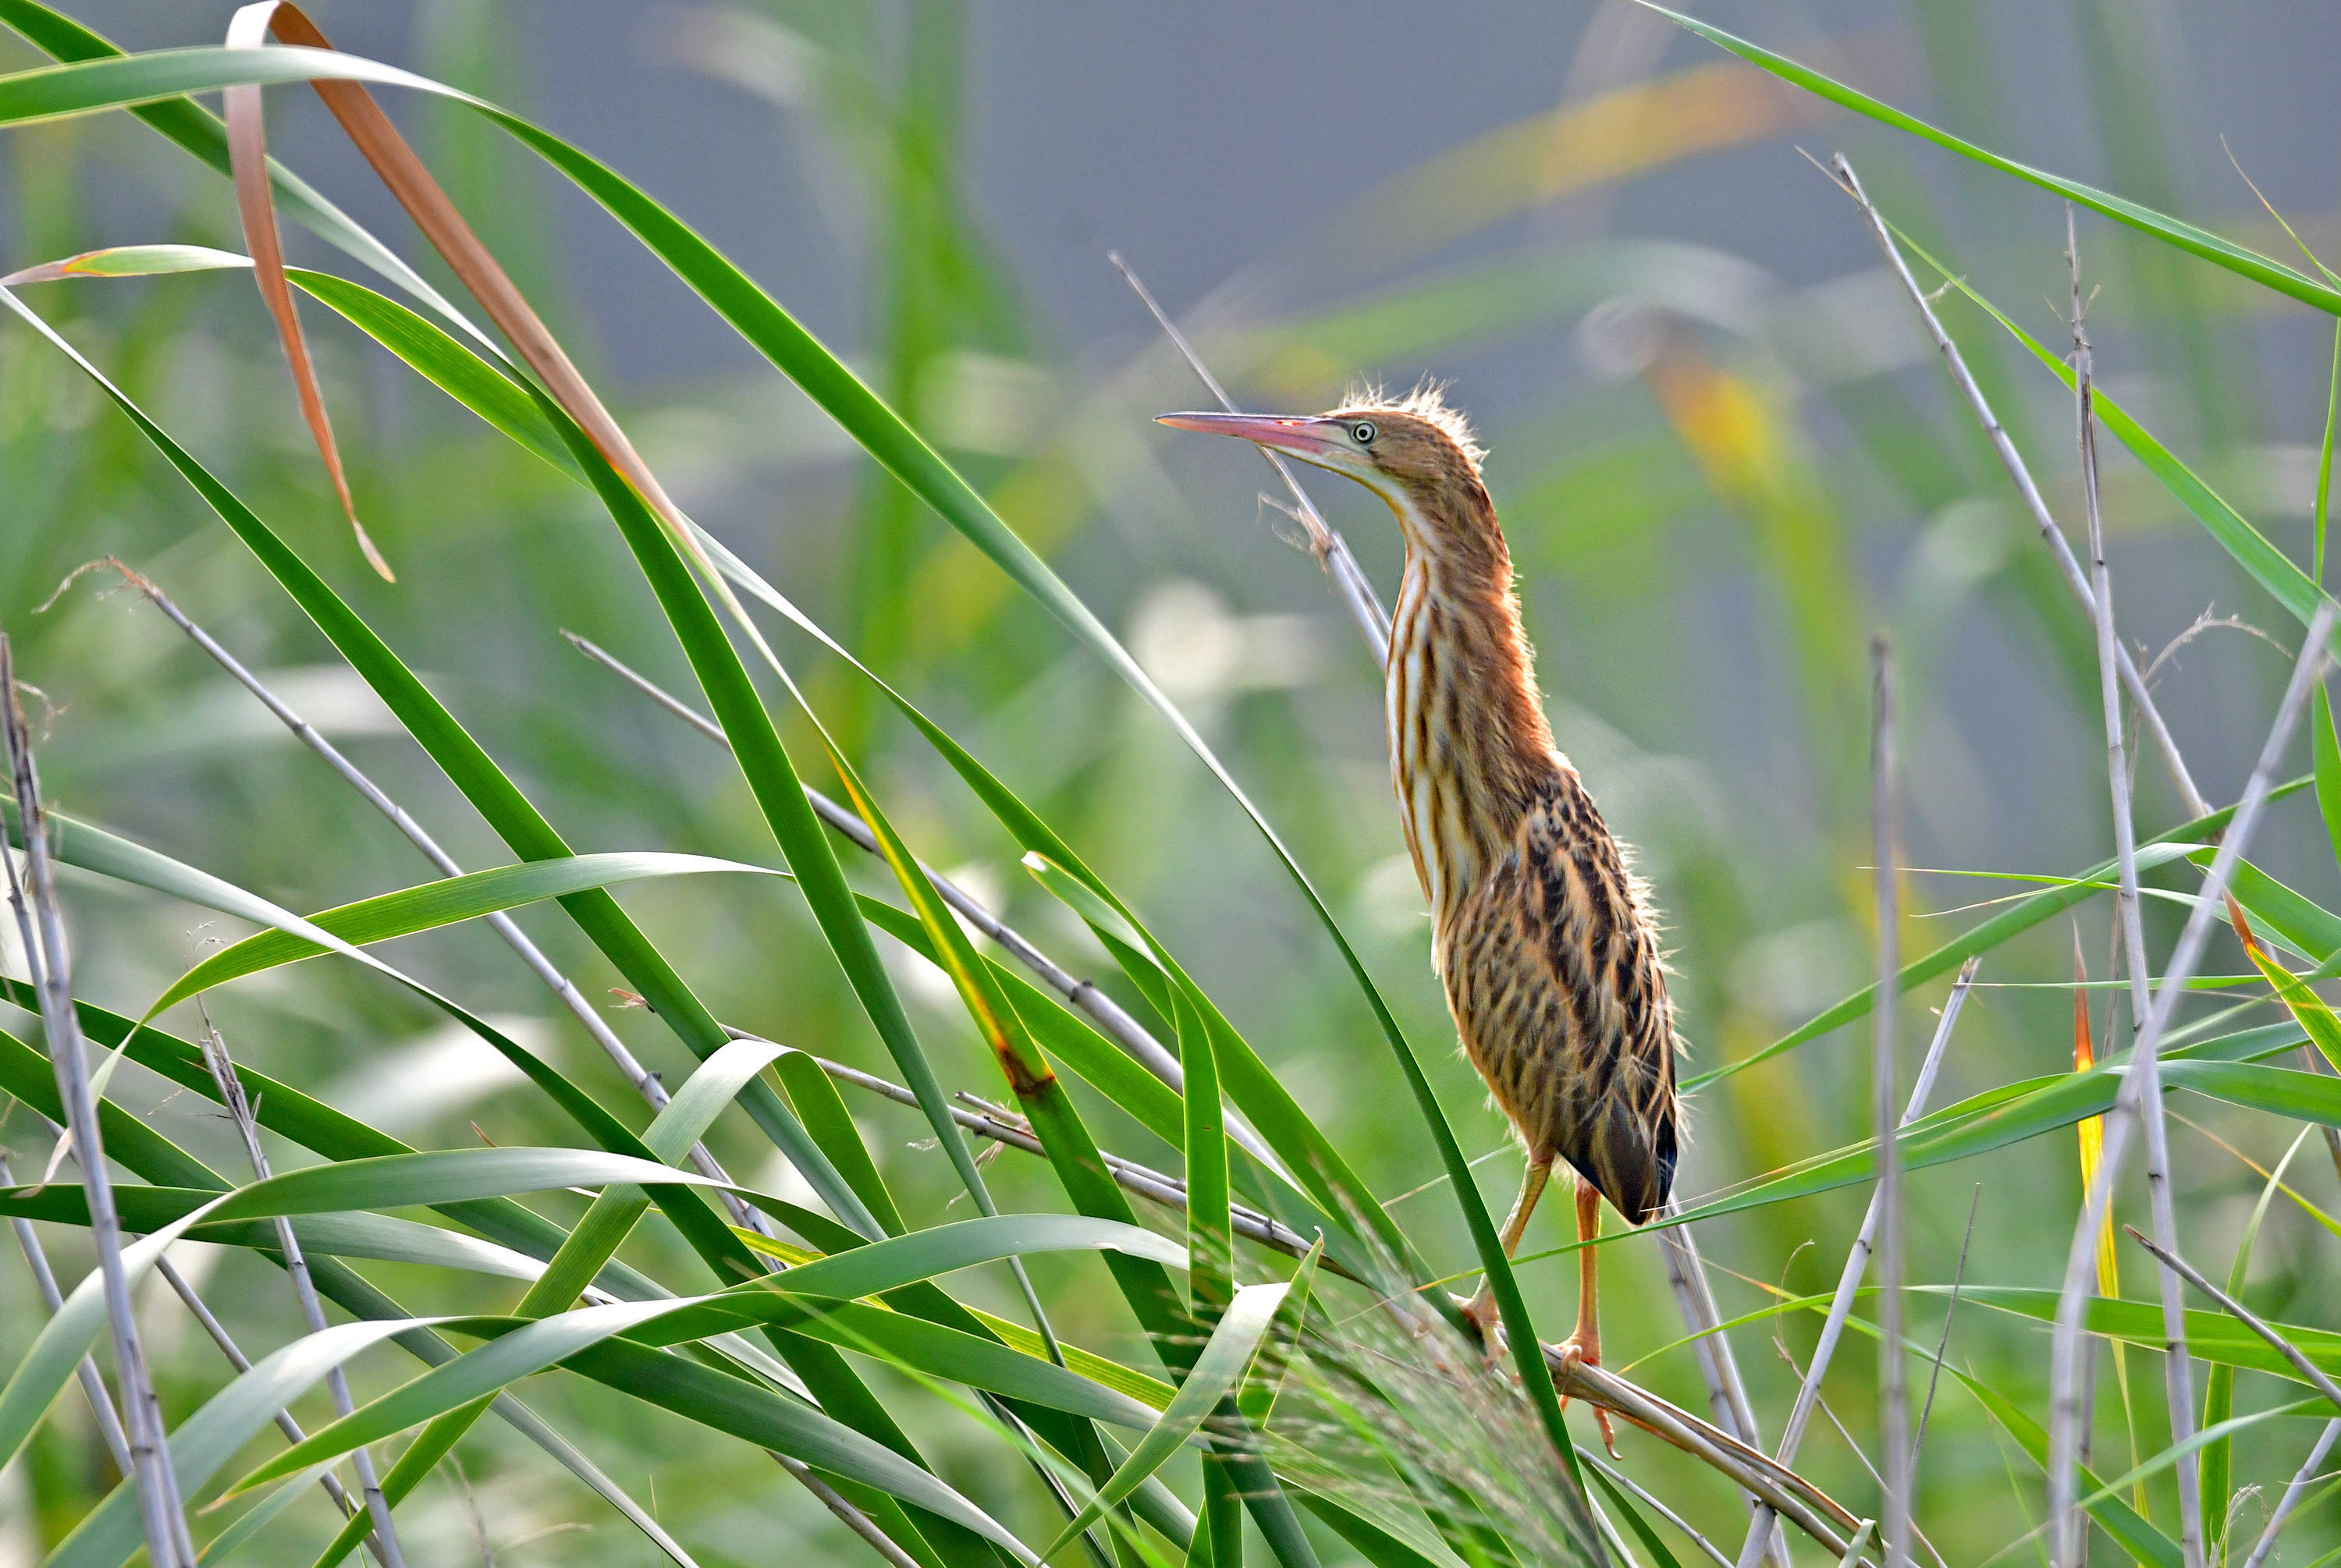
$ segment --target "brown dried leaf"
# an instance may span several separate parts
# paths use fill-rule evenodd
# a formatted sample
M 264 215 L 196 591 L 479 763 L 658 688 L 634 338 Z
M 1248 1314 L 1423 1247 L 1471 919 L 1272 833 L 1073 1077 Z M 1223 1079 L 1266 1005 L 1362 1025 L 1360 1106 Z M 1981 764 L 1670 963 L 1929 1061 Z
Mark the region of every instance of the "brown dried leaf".
M 359 543 L 370 564 L 388 582 L 396 577 L 359 520 L 285 271 L 268 164 L 262 87 L 242 84 L 224 89 L 225 120 L 239 213 L 260 290 L 274 319 L 292 372 L 301 408 Z M 262 46 L 277 6 L 274 0 L 258 0 L 239 9 L 231 19 L 224 42 L 229 49 Z

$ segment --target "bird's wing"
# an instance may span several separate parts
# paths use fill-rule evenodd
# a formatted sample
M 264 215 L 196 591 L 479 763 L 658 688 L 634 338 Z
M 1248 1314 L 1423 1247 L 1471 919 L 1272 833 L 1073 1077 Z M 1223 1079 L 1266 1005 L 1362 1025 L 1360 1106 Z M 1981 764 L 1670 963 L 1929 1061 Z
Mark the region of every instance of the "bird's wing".
M 1665 1206 L 1677 1158 L 1675 1043 L 1671 1007 L 1653 925 L 1616 842 L 1574 773 L 1564 768 L 1521 827 L 1522 945 L 1529 948 L 1565 1005 L 1556 1009 L 1567 1040 L 1545 1045 L 1559 1053 L 1553 1138 L 1558 1148 L 1629 1221 L 1641 1224 Z

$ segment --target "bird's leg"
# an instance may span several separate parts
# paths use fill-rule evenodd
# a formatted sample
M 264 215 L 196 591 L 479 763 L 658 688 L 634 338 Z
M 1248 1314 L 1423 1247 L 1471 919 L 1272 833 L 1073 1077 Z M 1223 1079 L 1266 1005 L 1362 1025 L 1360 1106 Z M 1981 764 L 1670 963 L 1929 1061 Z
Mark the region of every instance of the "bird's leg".
M 1576 1204 L 1579 1245 L 1580 1295 L 1578 1322 L 1570 1335 L 1559 1346 L 1563 1361 L 1563 1383 L 1578 1365 L 1600 1365 L 1598 1313 L 1598 1249 L 1591 1244 L 1598 1240 L 1601 1227 L 1599 1190 L 1580 1176 L 1577 1181 Z M 1619 1457 L 1609 1412 L 1598 1406 L 1595 1412 L 1604 1442 L 1612 1458 Z
M 1507 1257 L 1515 1255 L 1535 1206 L 1550 1176 L 1554 1156 L 1551 1152 L 1531 1153 L 1521 1187 L 1501 1232 L 1502 1247 Z M 1502 1342 L 1498 1326 L 1499 1314 L 1491 1285 L 1484 1279 L 1479 1289 L 1469 1301 L 1460 1304 L 1462 1314 L 1477 1326 L 1491 1363 L 1499 1353 Z

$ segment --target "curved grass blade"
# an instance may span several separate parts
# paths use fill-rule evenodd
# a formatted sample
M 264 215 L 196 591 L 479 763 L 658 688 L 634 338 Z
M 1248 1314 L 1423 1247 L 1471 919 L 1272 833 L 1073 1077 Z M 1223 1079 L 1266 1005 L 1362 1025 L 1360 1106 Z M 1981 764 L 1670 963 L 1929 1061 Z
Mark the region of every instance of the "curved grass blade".
M 1168 1408 L 1107 1483 L 1040 1556 L 1045 1563 L 1097 1522 L 1179 1451 L 1217 1406 L 1240 1383 L 1289 1287 L 1281 1283 L 1248 1286 L 1237 1293 Z
M 817 1314 L 827 1297 L 845 1300 L 873 1295 L 950 1271 L 1016 1255 L 1066 1250 L 1129 1250 L 1158 1259 L 1183 1255 L 1176 1244 L 1135 1228 L 1067 1216 L 1021 1215 L 968 1221 L 859 1247 L 732 1293 L 583 1309 L 538 1317 L 447 1320 L 442 1326 L 497 1335 L 487 1346 L 431 1371 L 253 1469 L 231 1489 L 230 1496 L 296 1472 L 306 1465 L 407 1430 L 622 1333 L 652 1345 L 679 1343 L 747 1324 Z M 638 1332 L 666 1317 L 696 1317 L 646 1336 Z
M 296 1237 L 304 1252 L 453 1269 L 492 1276 L 530 1281 L 541 1275 L 542 1264 L 519 1252 L 461 1233 L 377 1213 L 346 1212 L 312 1216 L 295 1225 Z M 215 1189 L 141 1186 L 125 1187 L 120 1206 L 125 1228 L 141 1233 L 160 1229 L 217 1196 Z M 53 1183 L 43 1188 L 0 1189 L 0 1215 L 85 1227 L 89 1224 L 85 1196 L 71 1186 Z M 188 1240 L 273 1252 L 278 1248 L 274 1227 L 261 1221 L 204 1224 L 189 1235 Z
M 2298 1369 L 2246 1327 L 2220 1312 L 2188 1309 L 2189 1352 L 2203 1359 L 2279 1376 L 2296 1384 L 2305 1382 Z M 2160 1345 L 2162 1328 L 2158 1304 L 2098 1298 L 2089 1303 L 2083 1325 L 2088 1333 L 2143 1345 Z M 2027 1287 L 1964 1285 L 1960 1297 L 2007 1314 L 2037 1322 L 2054 1323 L 2057 1293 Z M 2329 1374 L 2341 1369 L 2341 1332 L 2279 1323 L 2272 1325 L 2315 1365 Z M 1912 1288 L 1933 1294 L 1943 1287 L 1919 1286 Z M 2200 1348 L 2194 1345 L 2198 1328 L 2204 1341 Z M 2319 1402 L 2329 1414 L 2329 1402 Z
M 1639 3 L 1747 61 L 1822 98 L 2047 190 L 2286 295 L 2331 313 L 2341 314 L 2341 291 L 2208 232 L 2117 196 L 1997 154 L 1931 125 L 1811 69 L 1701 21 L 1644 0 Z
M 440 1319 L 344 1324 L 308 1335 L 270 1355 L 209 1400 L 178 1426 L 170 1438 L 173 1462 L 187 1492 L 194 1494 L 248 1442 L 294 1400 L 341 1362 L 405 1330 L 431 1327 Z M 143 1545 L 134 1485 L 118 1484 L 45 1559 L 45 1568 L 121 1568 Z
M 2206 1512 L 2207 1533 L 2211 1548 L 2216 1550 L 2226 1533 L 2232 1468 L 2232 1440 L 2224 1434 L 2205 1446 L 2201 1464 L 2203 1494 L 2212 1505 Z M 2256 1239 L 2273 1198 L 2281 1186 L 2283 1175 L 2307 1137 L 2307 1129 L 2304 1128 L 2271 1173 L 2244 1229 L 2227 1277 L 2227 1294 L 2239 1298 L 2244 1291 Z M 2215 1364 L 2207 1375 L 2204 1420 L 2205 1432 L 2217 1431 L 2232 1414 L 2236 1369 L 2223 1364 Z
M 526 859 L 569 857 L 572 849 L 466 730 L 358 616 L 239 499 L 172 439 L 75 347 L 7 291 L 0 288 L 0 303 L 16 313 L 84 372 L 244 541 L 516 854 Z M 726 1042 L 721 1025 L 608 893 L 595 889 L 563 898 L 564 909 L 695 1056 L 704 1058 Z M 870 1235 L 879 1227 L 769 1088 L 758 1085 L 743 1102 L 752 1117 L 836 1213 Z
M 1214 1335 L 1230 1309 L 1234 1295 L 1234 1250 L 1229 1165 L 1221 1116 L 1220 1081 L 1211 1046 L 1193 1005 L 1181 993 L 1175 1013 L 1184 1084 L 1186 1169 L 1190 1312 L 1200 1331 Z M 1237 1477 L 1216 1446 L 1203 1454 L 1204 1508 L 1189 1562 L 1208 1568 L 1240 1568 L 1242 1503 Z M 1223 1423 L 1240 1414 L 1232 1388 L 1212 1414 Z
M 264 1126 L 305 1136 L 310 1146 L 340 1159 L 416 1151 L 246 1070 L 247 1087 L 264 1090 L 254 1108 Z M 228 1183 L 122 1107 L 104 1099 L 97 1106 L 109 1156 L 148 1182 L 182 1186 L 213 1196 L 228 1192 Z M 688 1565 L 691 1559 L 651 1515 L 576 1448 L 518 1400 L 500 1395 L 493 1407 L 502 1419 L 568 1469 L 677 1563 Z M 500 1236 L 540 1257 L 552 1257 L 563 1233 L 507 1196 L 453 1200 L 432 1206 L 492 1237 Z M 313 1255 L 309 1269 L 319 1289 L 357 1317 L 375 1322 L 413 1315 L 334 1258 Z M 57 1120 L 56 1086 L 46 1059 L 0 1030 L 0 1086 Z M 197 1091 L 213 1097 L 220 1091 L 193 1047 L 150 1029 L 140 1033 L 131 1053 L 168 1075 L 194 1076 Z M 102 1044 L 129 1037 L 132 1021 L 84 1002 L 75 1004 L 85 1027 Z M 430 1365 L 454 1357 L 455 1350 L 426 1329 L 399 1334 L 395 1343 Z M 623 1295 L 660 1295 L 663 1291 L 621 1263 L 604 1266 L 601 1283 Z M 296 1221 L 297 1226 L 338 1223 L 344 1216 Z M 199 1221 L 186 1234 L 198 1236 L 207 1227 Z M 180 1055 L 161 1054 L 165 1044 Z
M 320 912 L 306 922 L 353 947 L 361 947 L 585 890 L 672 876 L 729 872 L 764 876 L 785 875 L 769 868 L 707 857 L 654 852 L 618 852 L 523 862 L 437 880 Z M 174 982 L 154 1007 L 157 1013 L 194 994 L 266 969 L 303 960 L 334 950 L 280 927 L 223 948 Z
M 134 1282 L 169 1245 L 200 1223 L 359 1209 L 417 1206 L 578 1186 L 650 1179 L 705 1184 L 705 1178 L 630 1157 L 591 1151 L 523 1147 L 442 1151 L 342 1162 L 289 1172 L 224 1193 L 125 1250 L 125 1269 Z M 14 1456 L 104 1326 L 104 1303 L 98 1278 L 93 1272 L 49 1320 L 0 1391 L 0 1464 Z
M 1903 992 L 1953 970 L 1968 958 L 1986 952 L 2111 886 L 2117 868 L 2109 859 L 2086 870 L 2065 884 L 2023 898 L 1956 938 L 1903 967 L 1898 986 Z M 1738 1073 L 1818 1038 L 1866 1016 L 1875 1002 L 1875 983 L 1861 988 L 1779 1039 L 1743 1057 L 1683 1080 L 1686 1094 Z M 2140 841 L 2138 848 L 2196 840 L 2222 830 L 2235 813 L 2232 805 Z M 2289 795 L 2311 785 L 2305 776 L 2278 784 L 2268 793 L 2270 801 Z
M 356 539 L 370 565 L 385 581 L 395 582 L 395 575 L 360 521 L 293 294 L 285 277 L 282 240 L 277 226 L 266 144 L 263 88 L 250 84 L 227 87 L 222 98 L 237 205 L 254 273 L 291 370 L 301 411 Z M 229 48 L 264 46 L 273 5 L 265 0 L 240 6 L 230 19 L 224 42 Z
M 434 310 L 478 341 L 485 341 L 475 325 L 393 253 L 328 200 L 272 159 L 269 164 L 276 199 L 283 210 L 314 233 Z M 0 0 L 0 20 L 43 52 L 62 62 L 122 58 L 125 53 L 101 35 L 35 0 Z M 217 117 L 188 98 L 174 97 L 129 106 L 129 112 L 222 175 L 233 174 L 224 125 Z

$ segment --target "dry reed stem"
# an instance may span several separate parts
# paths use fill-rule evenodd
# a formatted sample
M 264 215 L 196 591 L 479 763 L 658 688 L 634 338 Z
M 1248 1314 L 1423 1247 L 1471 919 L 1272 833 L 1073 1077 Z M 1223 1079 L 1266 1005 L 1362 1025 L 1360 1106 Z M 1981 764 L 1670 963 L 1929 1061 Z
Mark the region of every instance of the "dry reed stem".
M 85 1354 L 76 1369 L 76 1376 L 92 1410 L 93 1418 L 120 1475 L 127 1477 L 133 1474 L 133 1459 L 120 1419 L 93 1357 Z M 64 1305 L 64 1298 L 32 1221 L 14 1216 L 10 1222 L 46 1311 L 54 1316 Z M 5 1153 L 0 1153 L 0 1186 L 14 1186 L 16 1180 Z
M 1875 1192 L 1850 1248 L 1809 1365 L 1786 1424 L 1776 1459 L 1783 1465 L 1792 1464 L 1819 1400 L 1821 1386 L 1858 1296 L 1876 1238 L 1881 1214 L 1881 1195 Z M 1979 955 L 1966 961 L 1942 1009 L 1935 1033 L 1898 1125 L 1906 1126 L 1925 1113 L 1942 1060 L 1981 961 Z M 1761 1523 L 1751 1530 L 1739 1559 L 1740 1568 L 1752 1568 Z
M 1733 1568 L 1732 1563 L 1713 1542 L 1691 1525 L 1669 1505 L 1626 1474 L 1590 1452 L 1579 1455 L 1585 1462 L 1611 1483 L 1629 1494 L 1693 1543 L 1718 1568 Z
M 1687 1227 L 1669 1227 L 1661 1236 L 1661 1250 L 1686 1325 L 1699 1337 L 1697 1358 L 1718 1422 L 1728 1422 L 1751 1447 L 1761 1436 L 1694 1239 Z M 1388 668 L 1390 619 L 1340 536 L 1325 524 L 1282 457 L 1261 449 L 1291 491 L 1315 552 L 1373 653 L 1378 670 Z M 1128 263 L 1116 253 L 1109 256 L 1195 375 L 1226 410 L 1236 410 L 1223 387 Z M 1772 1555 L 1777 1568 L 1793 1568 L 1783 1536 L 1775 1531 Z M 1752 1492 L 1747 1500 L 1752 1511 L 1760 1501 Z
M 1263 446 L 1258 449 L 1294 499 L 1296 518 L 1303 524 L 1310 548 L 1375 653 L 1378 666 L 1387 666 L 1391 620 L 1341 535 L 1327 523 L 1283 456 Z M 1180 356 L 1227 412 L 1240 412 L 1220 382 L 1200 360 L 1184 335 L 1119 252 L 1109 251 L 1108 257 L 1153 317 Z
M 1726 1474 L 1831 1553 L 1840 1556 L 1858 1522 L 1853 1514 L 1803 1477 L 1708 1422 L 1603 1369 L 1583 1365 L 1565 1365 L 1558 1347 L 1546 1345 L 1547 1360 L 1562 1395 L 1604 1407 Z
M 2199 1289 L 2280 1354 L 2337 1409 L 2341 1409 L 2341 1386 L 2266 1322 L 2197 1271 L 2179 1255 L 2164 1248 L 2129 1226 L 2123 1227 L 2167 1267 Z
M 1984 430 L 2044 541 L 2050 545 L 2066 581 L 2085 610 L 2096 614 L 2095 594 L 2061 530 L 2057 528 L 2031 474 L 1909 268 L 1883 218 L 1871 203 L 1848 163 L 1840 153 L 1832 159 L 1835 178 L 1860 207 L 1892 270 L 1914 303 L 1954 381 Z M 2117 645 L 2116 651 L 2122 680 L 2192 817 L 2208 816 L 2211 809 L 2194 782 L 2177 746 L 2128 650 Z
M 2076 1227 L 2066 1265 L 2052 1342 L 2047 1470 L 2052 1562 L 2060 1568 L 2082 1568 L 2086 1542 L 2077 1502 L 2077 1434 L 2084 1419 L 2080 1348 L 2082 1314 L 2095 1259 L 2097 1232 L 2107 1216 L 2133 1125 L 2143 1118 L 2138 1099 L 2151 1088 L 2159 1097 L 2158 1052 L 2162 1037 L 2201 959 L 2233 873 L 2249 840 L 2308 692 L 2327 663 L 2336 607 L 2329 600 L 2318 608 L 2263 749 L 2132 1047 L 2132 1060 L 2108 1124 L 2104 1156 Z
M 24 848 L 25 875 L 20 886 L 13 858 L 0 847 L 30 980 L 39 997 L 44 1031 L 73 1148 L 79 1157 L 106 1311 L 115 1346 L 115 1370 L 142 1521 L 153 1568 L 192 1568 L 196 1559 L 167 1444 L 167 1432 L 136 1326 L 133 1299 L 122 1256 L 123 1232 L 104 1150 L 80 1027 L 72 999 L 69 961 L 46 841 L 46 824 L 24 711 L 18 700 L 11 644 L 0 632 L 0 720 Z
M 167 1257 L 158 1261 L 157 1272 L 238 1374 L 251 1371 L 254 1365 L 190 1281 Z M 356 1507 L 331 1469 L 319 1475 L 320 1484 L 342 1518 L 351 1517 Z M 306 1440 L 306 1433 L 288 1410 L 279 1409 L 274 1415 L 274 1424 L 289 1444 L 296 1444 Z M 371 1534 L 366 1543 L 370 1550 L 377 1544 Z
M 253 1364 L 187 1278 L 166 1255 L 157 1260 L 156 1271 L 239 1374 L 251 1370 Z M 41 1290 L 52 1314 L 62 1305 L 62 1299 L 50 1300 L 56 1291 L 45 1255 L 38 1250 L 37 1239 L 30 1236 L 30 1222 L 17 1218 L 12 1222 L 35 1265 L 35 1278 L 46 1280 Z M 329 1470 L 319 1476 L 320 1484 L 344 1519 L 354 1510 L 337 1477 Z M 279 1409 L 274 1422 L 291 1444 L 304 1441 L 307 1434 L 287 1410 Z M 121 1430 L 109 1401 L 101 1418 L 101 1429 L 110 1429 L 109 1447 Z M 0 1156 L 0 1186 L 14 1180 L 4 1156 Z M 63 1140 L 65 1131 L 42 1115 L 39 1121 L 55 1136 Z M 130 1474 L 125 1450 L 116 1450 L 118 1466 L 125 1476 Z M 85 1365 L 90 1376 L 95 1376 L 95 1364 L 85 1356 Z M 85 1392 L 91 1384 L 84 1379 Z
M 1903 1325 L 1902 1287 L 1907 1267 L 1903 1176 L 1897 1131 L 1897 1027 L 1900 997 L 1898 867 L 1896 819 L 1896 676 L 1891 642 L 1882 631 L 1872 639 L 1872 838 L 1878 977 L 1873 1022 L 1871 1073 L 1873 1136 L 1877 1149 L 1879 1222 L 1879 1443 L 1882 1463 L 1882 1542 L 1888 1568 L 1909 1561 L 1913 1485 Z
M 2260 1537 L 2244 1564 L 2244 1568 L 2263 1568 L 2275 1548 L 2281 1529 L 2288 1520 L 2341 1434 L 2341 1417 L 2326 1423 L 2310 1453 L 2276 1503 Z
M 266 1180 L 274 1174 L 251 1106 L 225 1042 L 197 997 L 203 1029 L 199 1043 L 204 1064 L 221 1094 L 222 1102 L 238 1133 L 256 1180 Z M 368 1447 L 360 1445 L 352 1452 L 352 1460 L 374 1531 L 369 1543 L 384 1568 L 405 1568 L 403 1549 Z M 309 1334 L 323 1333 L 329 1325 L 290 1216 L 279 1216 L 274 1221 L 283 1261 Z M 336 1417 L 346 1418 L 356 1410 L 343 1365 L 337 1361 L 327 1369 L 326 1380 Z M 194 1307 L 192 1290 L 182 1293 Z
M 2068 202 L 2066 213 L 2075 364 L 2077 430 L 2094 593 L 2093 613 L 2098 651 L 2119 884 L 2116 899 L 2129 973 L 2134 1028 L 2145 1016 L 2148 995 L 2147 958 L 2142 927 L 2134 822 L 2117 666 L 2119 650 L 2100 508 L 2091 344 L 2086 332 L 2075 213 Z M 2150 1211 L 2162 1249 L 2177 1251 L 2177 1235 L 2157 1060 L 2135 1061 L 2132 1071 L 2144 1075 L 2139 1101 L 2144 1119 Z M 2183 1446 L 2195 1429 L 2192 1364 L 2187 1353 L 2183 1296 L 2177 1279 L 2166 1268 L 2158 1271 L 2166 1327 L 2165 1382 L 2172 1443 Z M 2200 1568 L 2206 1559 L 2199 1454 L 2185 1448 L 2175 1464 L 2183 1557 L 2188 1568 Z
M 114 556 L 82 566 L 59 587 L 59 593 L 83 572 L 101 567 L 115 571 L 269 710 L 294 736 L 389 820 L 444 877 L 463 876 L 463 868 L 410 814 L 176 604 L 154 582 Z M 643 1067 L 576 987 L 519 927 L 506 911 L 494 911 L 484 917 L 488 925 L 559 999 L 654 1111 L 663 1109 L 669 1097 L 659 1078 Z M 771 1227 L 762 1215 L 727 1191 L 720 1194 L 735 1220 L 769 1236 Z M 688 1156 L 694 1168 L 710 1179 L 729 1184 L 731 1179 L 702 1143 L 694 1143 Z
M 819 1500 L 830 1512 L 874 1550 L 892 1568 L 923 1568 L 919 1563 L 902 1549 L 872 1519 L 801 1460 L 770 1450 L 781 1465 Z

